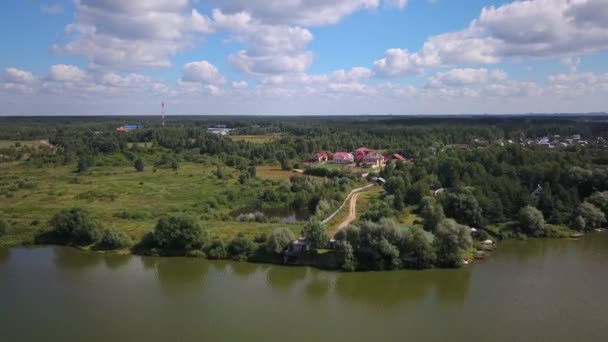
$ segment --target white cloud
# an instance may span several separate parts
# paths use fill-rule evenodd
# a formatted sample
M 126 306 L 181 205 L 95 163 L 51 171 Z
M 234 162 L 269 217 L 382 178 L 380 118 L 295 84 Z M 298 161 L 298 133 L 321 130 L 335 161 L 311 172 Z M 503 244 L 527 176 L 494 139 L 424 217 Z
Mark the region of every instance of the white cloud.
M 65 27 L 67 43 L 54 45 L 55 52 L 86 57 L 92 66 L 125 69 L 145 67 L 152 68 L 169 67 L 174 54 L 194 44 L 193 32 L 211 32 L 210 19 L 191 9 L 189 0 L 120 1 L 116 0 L 77 0 L 75 5 L 77 13 L 75 22 Z
M 342 18 L 360 10 L 370 9 L 374 9 L 378 8 L 380 0 L 335 0 L 331 1 L 307 0 L 300 0 L 294 1 L 290 0 L 280 1 L 256 0 L 211 0 L 212 4 L 222 9 L 222 11 L 228 14 L 233 14 L 245 12 L 265 23 L 275 25 L 295 24 L 309 26 L 320 26 L 334 24 L 341 20 Z M 390 1 L 388 2 L 399 4 L 404 3 L 404 0 Z
M 387 50 L 385 53 L 384 58 L 374 61 L 374 70 L 377 75 L 391 77 L 418 74 L 422 73 L 424 67 L 429 66 L 434 66 L 436 63 L 432 60 L 428 60 L 419 54 L 411 54 L 405 49 L 392 48 Z
M 368 68 L 362 67 L 354 67 L 350 70 L 346 71 L 342 69 L 334 72 L 330 75 L 330 81 L 337 83 L 345 83 L 363 80 L 368 79 L 372 76 L 372 72 Z
M 232 39 L 246 45 L 248 49 L 243 49 L 229 56 L 228 61 L 240 71 L 251 74 L 275 74 L 293 72 L 303 72 L 311 65 L 313 57 L 311 52 L 306 50 L 307 46 L 313 39 L 312 33 L 308 30 L 299 26 L 277 25 L 269 25 L 252 18 L 250 14 L 243 12 L 232 14 L 225 14 L 221 11 L 216 9 L 212 15 L 217 30 L 225 30 L 232 33 Z
M 206 61 L 199 61 L 195 62 L 187 63 L 183 68 L 183 80 L 189 82 L 197 82 L 215 85 L 217 85 L 225 83 L 225 78 L 214 65 Z
M 48 77 L 48 80 L 58 82 L 77 82 L 85 80 L 87 76 L 85 72 L 76 66 L 61 64 L 50 66 Z
M 248 83 L 245 81 L 233 81 L 231 84 L 234 89 L 244 89 L 248 88 Z
M 478 18 L 472 21 L 468 27 L 462 30 L 429 37 L 419 52 L 412 53 L 402 49 L 394 48 L 386 50 L 385 57 L 374 62 L 374 69 L 379 76 L 403 76 L 422 72 L 425 68 L 444 66 L 494 64 L 508 58 L 543 57 L 556 57 L 593 52 L 608 49 L 608 15 L 605 10 L 608 6 L 608 0 L 524 0 L 513 2 L 496 7 L 492 6 L 483 8 Z
M 59 4 L 41 4 L 40 6 L 40 10 L 44 13 L 52 15 L 58 15 L 64 13 L 64 7 Z
M 581 62 L 581 61 L 580 57 L 575 57 L 569 56 L 561 59 L 562 64 L 568 67 L 569 71 L 573 73 L 576 72 L 578 67 Z
M 402 9 L 406 7 L 408 3 L 408 0 L 384 0 L 385 7 L 394 8 Z
M 454 69 L 444 72 L 439 72 L 430 78 L 427 86 L 432 87 L 459 86 L 491 82 L 504 81 L 508 78 L 507 74 L 502 70 L 497 69 L 493 70 L 488 70 L 484 68 L 477 69 L 469 68 L 464 68 L 462 69 Z
M 11 67 L 4 69 L 3 75 L 3 79 L 6 83 L 10 83 L 28 85 L 35 83 L 37 79 L 31 72 Z

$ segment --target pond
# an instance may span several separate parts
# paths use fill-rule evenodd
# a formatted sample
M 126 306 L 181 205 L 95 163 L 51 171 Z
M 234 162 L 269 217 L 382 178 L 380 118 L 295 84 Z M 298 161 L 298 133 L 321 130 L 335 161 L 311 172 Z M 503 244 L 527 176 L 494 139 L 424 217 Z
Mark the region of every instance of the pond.
M 605 341 L 608 334 L 608 234 L 595 234 L 580 240 L 542 240 L 522 242 L 504 242 L 490 258 L 459 270 L 441 270 L 351 273 L 328 272 L 302 267 L 286 267 L 246 263 L 212 262 L 200 259 L 143 257 L 99 254 L 58 247 L 0 249 L 0 329 L 3 341 L 312 341 L 574 341 Z

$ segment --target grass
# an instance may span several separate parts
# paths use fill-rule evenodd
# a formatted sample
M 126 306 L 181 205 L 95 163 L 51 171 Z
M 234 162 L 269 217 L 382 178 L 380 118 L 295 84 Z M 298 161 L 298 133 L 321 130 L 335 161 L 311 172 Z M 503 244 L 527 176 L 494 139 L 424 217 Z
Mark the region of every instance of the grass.
M 422 218 L 421 218 L 416 214 L 414 212 L 415 206 L 410 206 L 405 209 L 402 214 L 398 217 L 398 221 L 402 224 L 406 226 L 410 227 L 414 226 L 417 222 L 422 222 Z
M 41 141 L 39 140 L 32 140 L 34 141 L 26 140 L 16 140 L 18 141 L 12 140 L 0 140 L 0 148 L 5 148 L 14 147 L 16 143 L 20 143 L 22 147 L 27 147 L 25 146 L 32 147 L 36 147 L 42 145 Z
M 243 141 L 261 144 L 271 142 L 275 140 L 280 138 L 280 134 L 276 134 L 254 135 L 231 135 L 229 136 L 232 140 L 237 141 Z
M 263 179 L 284 180 L 289 180 L 293 176 L 297 176 L 302 174 L 295 172 L 287 170 L 283 170 L 277 166 L 260 166 L 256 167 L 256 176 Z
M 144 172 L 137 172 L 131 166 L 113 166 L 93 167 L 87 175 L 74 173 L 75 165 L 39 169 L 31 168 L 22 164 L 6 163 L 0 165 L 0 216 L 9 223 L 9 230 L 6 235 L 0 238 L 0 245 L 15 245 L 33 242 L 36 235 L 47 228 L 48 220 L 61 209 L 79 207 L 87 209 L 102 223 L 123 231 L 137 241 L 147 232 L 153 229 L 159 217 L 171 213 L 184 211 L 199 216 L 212 235 L 228 240 L 240 233 L 250 237 L 269 232 L 276 227 L 285 225 L 266 223 L 235 222 L 230 213 L 237 208 L 253 205 L 258 194 L 247 185 L 239 185 L 237 171 L 226 168 L 231 178 L 219 180 L 214 173 L 215 167 L 191 163 L 182 163 L 179 170 L 159 169 L 155 172 L 148 166 Z M 260 178 L 288 179 L 293 173 L 287 171 L 275 171 L 263 168 L 260 173 Z M 300 225 L 286 225 L 298 230 Z M 124 216 L 124 212 L 134 214 Z

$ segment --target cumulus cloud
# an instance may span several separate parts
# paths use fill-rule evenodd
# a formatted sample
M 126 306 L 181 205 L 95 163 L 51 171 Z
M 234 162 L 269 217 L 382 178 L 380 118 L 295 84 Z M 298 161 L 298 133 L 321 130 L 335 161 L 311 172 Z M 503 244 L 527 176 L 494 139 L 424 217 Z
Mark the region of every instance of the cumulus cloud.
M 54 45 L 54 52 L 87 57 L 92 66 L 125 69 L 145 67 L 154 68 L 167 67 L 171 66 L 171 57 L 176 53 L 194 44 L 193 32 L 211 33 L 210 20 L 190 7 L 190 0 L 121 1 L 117 0 L 77 0 L 75 4 L 77 14 L 75 22 L 65 28 L 67 43 Z
M 330 75 L 330 81 L 337 83 L 343 83 L 354 82 L 369 79 L 372 75 L 372 71 L 367 68 L 363 67 L 354 67 L 348 71 L 341 69 L 334 72 Z
M 77 82 L 82 81 L 88 77 L 85 72 L 77 66 L 61 64 L 50 66 L 48 77 L 48 80 L 58 82 Z
M 249 13 L 243 12 L 232 14 L 226 14 L 216 8 L 212 15 L 215 26 L 218 30 L 224 30 L 232 33 L 232 39 L 246 45 L 248 49 L 243 49 L 229 56 L 228 61 L 240 71 L 251 74 L 273 74 L 291 72 L 303 72 L 311 65 L 313 57 L 311 52 L 306 50 L 307 46 L 313 39 L 312 33 L 308 30 L 299 26 L 277 25 L 268 25 L 259 20 L 252 17 Z
M 11 67 L 4 69 L 3 78 L 4 82 L 9 83 L 28 85 L 35 83 L 37 79 L 31 72 Z
M 233 81 L 231 84 L 234 89 L 244 89 L 248 88 L 248 83 L 245 81 Z
M 214 65 L 206 61 L 199 61 L 195 62 L 187 63 L 183 68 L 183 80 L 189 82 L 197 82 L 215 85 L 219 85 L 225 83 L 225 78 Z
M 246 12 L 268 24 L 294 24 L 308 26 L 320 26 L 334 24 L 341 20 L 342 18 L 360 10 L 379 8 L 380 0 L 339 0 L 329 1 L 309 0 L 287 1 L 249 0 L 212 0 L 211 4 L 220 8 L 227 14 L 236 14 Z M 389 3 L 397 5 L 401 8 L 405 6 L 407 1 L 402 0 L 390 0 Z
M 419 73 L 426 68 L 443 66 L 466 65 L 495 64 L 507 58 L 541 57 L 556 57 L 593 52 L 608 49 L 608 15 L 605 10 L 608 6 L 608 0 L 521 0 L 498 6 L 484 7 L 478 17 L 470 23 L 468 27 L 462 30 L 429 37 L 418 52 L 411 53 L 406 50 L 396 48 L 388 49 L 385 53 L 385 57 L 374 62 L 374 69 L 379 76 L 400 76 Z
M 465 68 L 461 69 L 454 69 L 444 72 L 439 72 L 430 78 L 427 86 L 432 87 L 457 86 L 462 86 L 466 85 L 505 81 L 508 77 L 506 73 L 502 70 L 497 69 L 493 70 L 488 70 L 484 68 L 477 69 L 469 68 Z

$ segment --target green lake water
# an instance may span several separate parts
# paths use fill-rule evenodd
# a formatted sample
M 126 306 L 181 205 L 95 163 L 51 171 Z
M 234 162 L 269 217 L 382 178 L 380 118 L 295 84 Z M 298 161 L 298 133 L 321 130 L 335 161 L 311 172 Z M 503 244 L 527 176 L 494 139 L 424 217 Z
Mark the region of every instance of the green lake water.
M 308 268 L 275 266 L 245 263 L 213 262 L 198 259 L 141 257 L 98 254 L 58 247 L 0 249 L 0 341 L 337 341 L 608 341 L 608 234 L 595 234 L 580 240 L 543 240 L 523 242 L 504 242 L 490 258 L 459 270 L 441 270 L 353 273 L 326 272 Z

